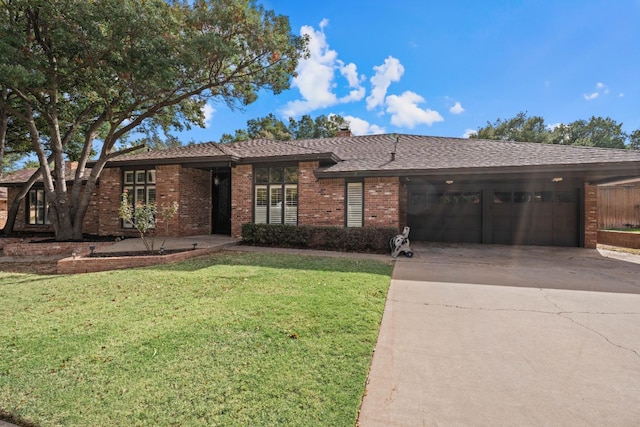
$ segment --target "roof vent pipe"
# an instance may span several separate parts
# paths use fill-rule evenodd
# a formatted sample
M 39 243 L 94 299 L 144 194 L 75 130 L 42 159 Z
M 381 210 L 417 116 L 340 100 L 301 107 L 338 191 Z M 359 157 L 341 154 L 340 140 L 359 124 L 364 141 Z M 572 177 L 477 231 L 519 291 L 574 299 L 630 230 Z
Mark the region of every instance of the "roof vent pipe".
M 397 148 L 397 145 L 399 141 L 399 136 L 396 134 L 392 135 L 392 138 L 395 137 L 394 148 L 392 153 L 391 154 L 391 161 L 395 161 Z

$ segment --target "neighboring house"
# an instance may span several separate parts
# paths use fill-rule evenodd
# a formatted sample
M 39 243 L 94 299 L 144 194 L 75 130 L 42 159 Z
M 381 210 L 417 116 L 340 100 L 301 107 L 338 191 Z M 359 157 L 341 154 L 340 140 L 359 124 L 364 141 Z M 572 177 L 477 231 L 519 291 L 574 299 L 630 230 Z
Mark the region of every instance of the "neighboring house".
M 8 192 L 6 187 L 0 187 L 0 228 L 4 227 L 7 217 L 7 209 L 8 211 L 7 202 L 7 198 Z
M 598 213 L 597 184 L 640 176 L 640 151 L 410 135 L 384 135 L 356 136 L 344 135 L 339 137 L 292 141 L 254 140 L 224 145 L 208 143 L 117 157 L 110 161 L 103 172 L 86 221 L 87 231 L 107 235 L 133 234 L 118 217 L 119 198 L 125 189 L 135 200 L 167 205 L 175 200 L 180 204 L 179 213 L 165 225 L 171 235 L 225 234 L 240 237 L 243 223 L 260 223 L 352 227 L 381 226 L 398 228 L 411 226 L 411 240 L 509 244 L 595 247 L 597 241 Z M 30 230 L 47 227 L 33 211 L 42 187 L 33 187 L 34 198 L 28 197 L 21 209 L 22 227 Z M 13 199 L 24 179 L 13 179 L 10 175 L 0 184 L 10 187 L 9 200 Z

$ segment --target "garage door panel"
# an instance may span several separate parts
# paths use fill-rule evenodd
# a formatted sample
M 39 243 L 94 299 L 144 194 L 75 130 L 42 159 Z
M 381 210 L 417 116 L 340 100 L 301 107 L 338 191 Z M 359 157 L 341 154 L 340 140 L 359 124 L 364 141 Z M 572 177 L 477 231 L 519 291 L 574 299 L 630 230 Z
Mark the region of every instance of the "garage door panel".
M 492 231 L 493 243 L 502 244 L 531 245 L 566 246 L 577 246 L 579 233 L 578 204 L 578 189 L 569 191 L 497 191 L 493 193 L 492 216 Z
M 412 239 L 430 241 L 482 243 L 485 235 L 488 243 L 500 244 L 577 246 L 580 226 L 579 213 L 579 193 L 577 189 L 566 191 L 525 191 L 516 189 L 487 192 L 486 211 L 488 215 L 484 220 L 483 191 L 446 191 L 410 190 L 408 212 L 408 224 L 411 228 Z M 411 205 L 415 201 L 415 206 Z
M 417 240 L 421 240 L 445 242 L 469 242 L 482 243 L 482 191 L 465 192 L 459 191 L 433 191 L 424 193 L 421 197 L 410 195 L 410 201 L 414 199 L 425 200 L 427 205 L 420 215 L 408 215 L 409 226 L 412 227 L 412 237 Z M 414 234 L 414 229 L 419 232 Z

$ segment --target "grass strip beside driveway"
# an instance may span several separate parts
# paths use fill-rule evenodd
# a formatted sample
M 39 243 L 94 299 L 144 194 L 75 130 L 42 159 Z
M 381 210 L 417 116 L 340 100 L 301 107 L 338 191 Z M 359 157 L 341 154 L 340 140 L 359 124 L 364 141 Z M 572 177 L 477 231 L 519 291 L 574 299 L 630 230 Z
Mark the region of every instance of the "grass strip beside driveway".
M 142 269 L 67 276 L 46 276 L 0 273 L 0 300 L 3 304 L 0 331 L 0 412 L 3 418 L 16 422 L 44 426 L 67 425 L 301 425 L 353 425 L 356 419 L 388 289 L 392 265 L 372 261 L 251 253 L 224 253 L 175 264 Z

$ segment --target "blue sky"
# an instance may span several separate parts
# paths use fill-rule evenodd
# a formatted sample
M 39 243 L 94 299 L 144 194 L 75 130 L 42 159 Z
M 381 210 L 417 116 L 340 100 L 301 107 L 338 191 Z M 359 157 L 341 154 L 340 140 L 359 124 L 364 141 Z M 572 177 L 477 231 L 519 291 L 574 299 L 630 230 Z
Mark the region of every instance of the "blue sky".
M 265 0 L 257 3 L 289 17 L 293 33 L 311 35 L 311 57 L 301 63 L 291 89 L 277 96 L 264 92 L 255 103 L 240 111 L 231 111 L 222 103 L 211 103 L 206 109 L 207 127 L 180 134 L 184 142 L 217 141 L 222 134 L 245 128 L 247 120 L 273 113 L 284 120 L 290 116 L 339 114 L 348 119 L 354 134 L 399 133 L 460 137 L 498 118 L 511 118 L 521 111 L 540 116 L 550 125 L 598 116 L 612 117 L 629 133 L 640 128 L 640 0 L 510 0 L 465 1 L 398 0 L 336 1 Z

